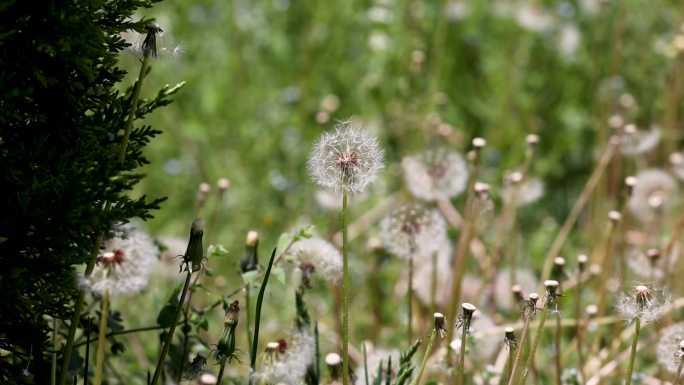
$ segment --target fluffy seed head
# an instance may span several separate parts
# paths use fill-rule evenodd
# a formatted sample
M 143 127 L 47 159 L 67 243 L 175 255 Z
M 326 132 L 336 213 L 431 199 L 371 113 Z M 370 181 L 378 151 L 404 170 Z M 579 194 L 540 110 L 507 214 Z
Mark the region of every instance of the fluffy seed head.
M 626 260 L 630 269 L 637 277 L 645 279 L 652 279 L 659 280 L 663 278 L 666 270 L 672 271 L 678 262 L 679 256 L 679 249 L 675 248 L 669 256 L 661 256 L 659 248 L 651 248 L 644 251 L 637 247 L 633 246 L 626 249 Z
M 661 170 L 655 169 L 641 171 L 637 176 L 637 182 L 635 186 L 628 202 L 628 206 L 633 215 L 639 220 L 643 222 L 651 222 L 657 218 L 669 207 L 673 204 L 673 201 L 677 194 L 677 185 L 674 179 L 667 173 Z
M 157 259 L 158 249 L 150 237 L 130 224 L 126 224 L 115 229 L 115 236 L 105 242 L 102 249 L 96 265 L 90 277 L 79 275 L 78 280 L 81 287 L 100 296 L 107 292 L 112 295 L 137 293 L 147 287 L 149 275 Z
M 442 247 L 446 238 L 446 225 L 444 219 L 437 211 L 418 204 L 411 204 L 400 207 L 382 220 L 380 224 L 380 236 L 387 250 L 391 253 L 402 258 L 428 258 Z
M 315 341 L 314 337 L 310 333 L 304 332 L 297 332 L 286 346 L 277 342 L 268 344 L 266 349 L 271 349 L 271 353 L 267 353 L 271 357 L 259 371 L 251 374 L 258 384 L 260 380 L 266 383 L 281 383 L 291 385 L 298 385 L 304 383 L 304 377 L 308 368 L 314 361 L 316 352 Z
M 304 280 L 310 277 L 311 273 L 316 272 L 320 274 L 327 280 L 334 283 L 339 281 L 342 274 L 342 257 L 338 249 L 328 242 L 321 238 L 313 238 L 300 240 L 292 244 L 289 254 L 292 255 L 298 268 L 301 272 Z
M 338 124 L 334 131 L 324 133 L 315 144 L 308 161 L 308 169 L 314 181 L 320 186 L 333 191 L 340 192 L 345 191 L 351 194 L 356 194 L 364 191 L 370 183 L 376 180 L 383 166 L 383 152 L 377 139 L 358 128 L 354 128 L 351 121 L 346 121 Z
M 668 310 L 670 302 L 669 297 L 661 290 L 654 289 L 645 285 L 637 285 L 630 294 L 623 293 L 619 296 L 617 304 L 617 310 L 625 321 L 630 322 L 639 317 L 643 323 L 649 323 L 657 320 Z
M 509 182 L 504 187 L 501 192 L 501 196 L 505 202 L 510 202 L 514 196 L 514 189 L 517 189 L 516 202 L 516 206 L 523 206 L 534 202 L 540 199 L 544 194 L 544 184 L 539 178 L 531 178 L 515 182 L 516 175 L 523 176 L 519 173 L 511 173 Z
M 451 198 L 458 196 L 465 190 L 468 178 L 468 170 L 465 162 L 459 154 L 442 149 L 425 152 L 414 157 L 407 157 L 402 160 L 402 166 L 407 187 L 416 198 L 428 201 Z
M 638 130 L 632 123 L 624 126 L 619 134 L 620 147 L 620 151 L 623 155 L 630 156 L 636 156 L 647 152 L 655 148 L 658 144 L 660 140 L 660 131 L 656 126 L 648 130 Z
M 656 347 L 656 351 L 658 363 L 664 368 L 671 373 L 676 373 L 679 362 L 682 358 L 682 343 L 684 343 L 684 322 L 680 322 L 669 326 L 662 329 L 659 334 L 659 338 Z

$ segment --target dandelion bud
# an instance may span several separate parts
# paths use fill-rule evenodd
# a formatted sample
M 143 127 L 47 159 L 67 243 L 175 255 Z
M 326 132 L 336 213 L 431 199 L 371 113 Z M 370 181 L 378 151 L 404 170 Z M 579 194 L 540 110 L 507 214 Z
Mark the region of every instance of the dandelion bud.
M 224 178 L 220 178 L 217 182 L 217 187 L 219 191 L 219 192 L 222 196 L 224 194 L 226 190 L 228 190 L 230 186 L 230 182 L 228 179 Z
M 259 240 L 257 231 L 249 231 L 246 237 L 245 244 L 245 251 L 242 259 L 240 263 L 240 270 L 242 274 L 251 271 L 257 270 L 259 266 L 258 263 L 258 242 Z
M 342 371 L 342 358 L 339 354 L 335 353 L 329 353 L 325 358 L 325 362 L 327 366 L 330 373 L 331 380 L 337 380 L 341 377 Z
M 518 345 L 517 337 L 515 336 L 514 329 L 511 327 L 507 327 L 505 330 L 504 340 L 504 344 L 510 348 L 511 349 L 516 349 Z
M 218 342 L 214 356 L 218 362 L 226 359 L 230 362 L 235 356 L 236 348 L 236 343 L 235 332 L 238 324 L 239 310 L 238 302 L 237 300 L 231 303 L 225 313 L 224 322 L 224 328 Z
M 224 322 L 226 325 L 230 326 L 237 325 L 239 316 L 239 301 L 235 300 L 235 301 L 231 303 L 225 313 Z
M 198 218 L 193 221 L 190 232 L 190 238 L 183 260 L 183 264 L 185 264 L 186 271 L 194 272 L 201 269 L 204 257 L 204 251 L 202 241 L 203 236 L 204 220 Z
M 565 273 L 565 259 L 562 257 L 556 257 L 554 260 L 551 276 L 557 281 L 564 277 Z

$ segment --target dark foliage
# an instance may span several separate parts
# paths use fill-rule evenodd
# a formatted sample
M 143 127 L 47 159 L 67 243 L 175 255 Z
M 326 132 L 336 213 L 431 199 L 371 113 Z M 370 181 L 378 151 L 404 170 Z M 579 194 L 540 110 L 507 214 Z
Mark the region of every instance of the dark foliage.
M 0 383 L 28 380 L 21 372 L 27 365 L 36 383 L 46 383 L 49 372 L 49 337 L 52 323 L 48 317 L 66 320 L 59 325 L 67 324 L 73 312 L 73 299 L 77 292 L 74 276 L 74 265 L 86 264 L 97 234 L 108 232 L 114 222 L 124 222 L 133 217 L 150 218 L 149 211 L 158 207 L 162 199 L 132 198 L 126 195 L 143 176 L 134 170 L 147 162 L 141 150 L 159 132 L 145 125 L 134 126 L 123 163 L 118 162 L 117 155 L 130 105 L 131 92 L 120 93 L 116 88 L 126 72 L 117 67 L 118 54 L 127 45 L 118 34 L 131 29 L 143 32 L 148 20 L 133 22 L 130 17 L 138 8 L 149 7 L 159 0 L 63 1 L 31 2 L 12 0 L 0 4 L 0 142 L 0 164 L 3 170 L 0 176 L 0 294 L 0 347 L 12 353 L 0 361 Z M 164 90 L 151 100 L 140 100 L 136 120 L 169 102 L 168 97 L 174 92 Z M 104 210 L 108 201 L 111 205 L 111 210 Z

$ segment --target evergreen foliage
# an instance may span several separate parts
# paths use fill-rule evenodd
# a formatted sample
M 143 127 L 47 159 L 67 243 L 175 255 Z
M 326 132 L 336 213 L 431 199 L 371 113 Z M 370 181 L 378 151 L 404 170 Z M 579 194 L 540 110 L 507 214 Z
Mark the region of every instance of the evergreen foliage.
M 159 0 L 85 1 L 52 1 L 39 3 L 11 0 L 0 5 L 0 87 L 3 91 L 0 100 L 0 186 L 3 192 L 0 204 L 0 289 L 4 300 L 0 301 L 0 347 L 11 353 L 0 364 L 0 383 L 24 381 L 33 376 L 36 383 L 48 383 L 49 367 L 48 337 L 53 318 L 66 321 L 57 323 L 67 327 L 73 312 L 73 299 L 78 292 L 74 278 L 75 266 L 87 263 L 98 233 L 108 234 L 114 222 L 126 222 L 131 218 L 150 219 L 150 211 L 157 208 L 162 199 L 134 198 L 127 194 L 144 176 L 135 170 L 147 162 L 142 150 L 159 131 L 141 123 L 133 128 L 122 164 L 117 158 L 127 116 L 131 107 L 131 89 L 121 94 L 116 87 L 126 73 L 117 66 L 118 54 L 127 46 L 119 33 L 132 29 L 143 33 L 148 20 L 132 21 L 131 16 L 138 8 L 151 6 Z M 157 108 L 168 104 L 175 89 L 163 90 L 151 100 L 140 100 L 136 116 L 138 121 Z M 21 371 L 28 368 L 29 375 Z

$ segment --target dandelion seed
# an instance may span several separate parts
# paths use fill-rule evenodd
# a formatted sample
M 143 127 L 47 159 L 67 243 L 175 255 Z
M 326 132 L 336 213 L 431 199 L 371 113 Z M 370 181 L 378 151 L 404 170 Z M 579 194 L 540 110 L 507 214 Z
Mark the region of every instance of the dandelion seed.
M 338 124 L 334 131 L 325 133 L 315 144 L 308 162 L 308 169 L 315 182 L 320 186 L 336 192 L 346 191 L 347 193 L 356 194 L 363 192 L 369 184 L 376 180 L 383 165 L 383 152 L 379 145 L 378 140 L 360 129 L 354 128 L 351 121 L 346 121 Z
M 653 127 L 647 131 L 643 130 L 638 130 L 634 124 L 628 124 L 623 126 L 619 135 L 618 136 L 620 153 L 627 156 L 634 156 L 643 154 L 650 151 L 656 147 L 660 141 L 661 136 L 658 127 Z
M 150 273 L 157 259 L 158 249 L 150 237 L 130 224 L 125 224 L 115 229 L 115 236 L 106 241 L 97 259 L 97 263 L 90 277 L 79 275 L 78 279 L 80 287 L 101 296 L 108 291 L 112 296 L 120 294 L 131 294 L 139 292 L 147 286 Z
M 330 243 L 320 238 L 308 238 L 296 242 L 292 244 L 289 254 L 293 256 L 298 269 L 301 271 L 304 283 L 310 282 L 311 277 L 314 272 L 321 274 L 324 278 L 331 282 L 335 283 L 339 281 L 342 275 L 342 257 L 339 251 Z
M 659 338 L 656 347 L 656 351 L 658 363 L 669 372 L 676 373 L 679 362 L 682 358 L 681 344 L 684 339 L 684 322 L 680 322 L 669 326 L 662 329 L 659 334 Z
M 443 240 L 446 239 L 446 224 L 443 218 L 437 211 L 418 204 L 410 204 L 397 209 L 380 222 L 380 236 L 386 249 L 391 253 L 404 259 L 417 258 L 430 258 L 433 253 L 437 253 L 444 244 Z
M 468 170 L 464 159 L 457 153 L 448 151 L 444 149 L 431 150 L 414 157 L 407 157 L 402 160 L 402 166 L 408 189 L 416 198 L 428 201 L 432 201 L 456 197 L 464 191 L 468 180 Z
M 637 318 L 646 323 L 650 323 L 656 321 L 669 309 L 670 299 L 663 291 L 654 289 L 645 285 L 637 285 L 630 294 L 623 293 L 619 296 L 616 308 L 621 317 L 630 323 Z
M 641 172 L 636 176 L 637 180 L 628 202 L 628 206 L 633 215 L 642 222 L 650 222 L 658 218 L 666 209 L 672 205 L 677 192 L 677 186 L 675 180 L 667 173 L 658 169 L 649 169 Z

